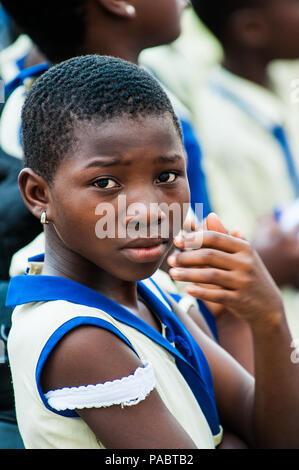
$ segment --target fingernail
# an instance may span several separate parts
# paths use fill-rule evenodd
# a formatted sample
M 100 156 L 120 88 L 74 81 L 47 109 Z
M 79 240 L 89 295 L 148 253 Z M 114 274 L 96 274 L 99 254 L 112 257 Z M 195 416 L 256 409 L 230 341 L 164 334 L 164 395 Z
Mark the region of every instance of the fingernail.
M 170 255 L 172 256 L 169 256 L 168 261 L 169 264 L 175 264 L 176 261 L 176 257 L 174 255 Z
M 175 277 L 180 275 L 180 270 L 175 268 L 172 268 L 170 271 L 171 276 Z

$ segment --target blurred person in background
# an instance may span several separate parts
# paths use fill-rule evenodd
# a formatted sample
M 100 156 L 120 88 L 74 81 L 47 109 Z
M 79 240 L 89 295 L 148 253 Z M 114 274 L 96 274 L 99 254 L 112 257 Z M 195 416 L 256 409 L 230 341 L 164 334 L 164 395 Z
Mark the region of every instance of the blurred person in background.
M 284 230 L 280 223 L 281 214 L 299 195 L 299 109 L 293 99 L 296 90 L 292 89 L 293 82 L 289 73 L 291 63 L 298 66 L 299 50 L 299 3 L 295 0 L 230 0 L 220 3 L 212 0 L 192 0 L 193 7 L 200 20 L 210 31 L 221 45 L 223 52 L 223 59 L 210 68 L 204 84 L 193 88 L 192 94 L 193 100 L 192 110 L 205 155 L 205 169 L 208 181 L 209 194 L 213 208 L 228 229 L 238 228 L 244 236 L 252 241 L 273 277 L 282 290 L 289 324 L 294 337 L 299 337 L 299 299 L 298 284 L 299 262 L 298 219 L 290 230 Z

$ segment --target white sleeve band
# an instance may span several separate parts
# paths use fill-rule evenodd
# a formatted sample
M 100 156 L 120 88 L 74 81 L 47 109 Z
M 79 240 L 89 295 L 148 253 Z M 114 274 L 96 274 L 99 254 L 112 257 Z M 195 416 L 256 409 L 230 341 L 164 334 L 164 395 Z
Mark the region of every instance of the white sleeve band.
M 145 362 L 144 367 L 139 367 L 133 375 L 101 384 L 67 388 L 50 391 L 45 395 L 49 405 L 54 409 L 58 411 L 70 410 L 88 408 L 95 408 L 108 407 L 113 405 L 130 406 L 135 405 L 146 398 L 155 387 L 155 376 L 151 364 Z

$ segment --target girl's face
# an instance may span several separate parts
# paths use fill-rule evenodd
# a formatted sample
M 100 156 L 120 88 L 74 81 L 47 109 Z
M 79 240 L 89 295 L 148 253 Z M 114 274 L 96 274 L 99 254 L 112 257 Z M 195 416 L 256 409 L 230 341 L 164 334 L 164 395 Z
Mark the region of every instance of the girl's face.
M 270 55 L 270 58 L 289 59 L 298 59 L 299 55 L 299 0 L 272 0 L 271 2 L 267 2 L 264 8 L 268 26 L 269 33 L 268 38 L 268 47 Z
M 171 248 L 173 239 L 182 225 L 189 202 L 189 187 L 186 175 L 186 159 L 183 146 L 171 117 L 165 114 L 161 117 L 153 116 L 135 119 L 126 116 L 99 124 L 94 121 L 88 124 L 80 123 L 80 127 L 74 130 L 77 143 L 74 153 L 64 158 L 58 168 L 50 189 L 50 218 L 55 228 L 53 232 L 58 241 L 69 253 L 75 263 L 78 256 L 119 279 L 131 281 L 147 278 L 155 272 Z
M 269 61 L 280 59 L 298 59 L 299 55 L 299 0 L 264 0 L 248 9 L 244 9 L 240 8 L 235 15 L 231 15 L 237 22 L 239 26 L 236 30 L 230 27 L 230 32 L 235 31 L 232 36 L 233 45 L 244 42 L 245 46 L 253 48 L 261 53 L 264 60 Z M 247 20 L 244 27 L 244 18 L 247 18 Z

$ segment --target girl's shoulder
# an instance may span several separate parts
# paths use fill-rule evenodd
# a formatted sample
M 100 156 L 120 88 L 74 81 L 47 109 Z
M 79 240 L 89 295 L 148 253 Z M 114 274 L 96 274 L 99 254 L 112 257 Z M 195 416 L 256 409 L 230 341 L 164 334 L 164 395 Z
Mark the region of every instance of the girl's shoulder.
M 126 338 L 121 324 L 114 319 L 110 314 L 102 310 L 64 300 L 57 300 L 32 302 L 17 306 L 14 310 L 12 316 L 12 326 L 9 335 L 9 344 L 10 354 L 13 355 L 13 351 L 18 351 L 21 347 L 23 351 L 29 349 L 31 354 L 36 356 L 36 362 L 41 354 L 49 355 L 58 343 L 67 335 L 82 326 L 89 326 L 98 327 L 97 329 L 109 331 L 125 341 L 130 342 Z M 29 337 L 32 341 L 27 341 Z

